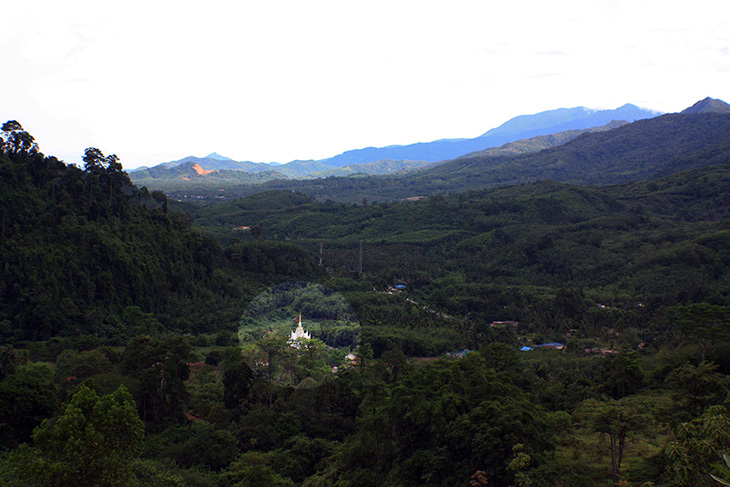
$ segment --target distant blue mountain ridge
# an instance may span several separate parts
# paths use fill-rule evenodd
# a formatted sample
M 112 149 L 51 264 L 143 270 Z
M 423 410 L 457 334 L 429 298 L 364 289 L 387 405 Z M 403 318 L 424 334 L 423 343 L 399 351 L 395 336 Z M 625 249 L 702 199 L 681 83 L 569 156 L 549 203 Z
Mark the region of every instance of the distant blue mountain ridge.
M 399 146 L 392 146 L 381 148 L 368 148 L 348 151 L 334 157 L 319 161 L 328 165 L 340 167 L 352 164 L 371 162 L 384 159 L 399 160 L 411 160 L 433 162 L 452 159 L 468 153 L 502 145 L 513 141 L 570 130 L 591 128 L 605 125 L 614 120 L 631 122 L 642 119 L 652 118 L 662 113 L 657 111 L 641 108 L 631 104 L 627 104 L 614 110 L 594 110 L 583 107 L 556 109 L 535 114 L 518 116 L 476 138 L 468 139 L 449 139 Z
M 233 161 L 233 159 L 223 156 L 215 152 L 214 152 L 210 154 L 205 157 L 209 159 L 214 159 L 222 161 Z
M 157 165 L 154 169 L 172 168 L 188 162 L 197 163 L 206 170 L 239 170 L 253 172 L 276 170 L 288 177 L 306 177 L 311 174 L 325 175 L 328 169 L 334 170 L 359 164 L 366 164 L 381 161 L 406 161 L 435 162 L 449 160 L 469 153 L 503 145 L 510 142 L 537 136 L 553 134 L 570 130 L 585 129 L 603 126 L 613 121 L 624 121 L 628 122 L 655 117 L 662 113 L 656 111 L 627 104 L 613 110 L 598 110 L 581 107 L 555 109 L 534 114 L 515 117 L 477 137 L 469 139 L 447 139 L 404 145 L 397 145 L 379 148 L 371 147 L 347 151 L 333 157 L 317 161 L 292 161 L 286 164 L 271 164 L 246 161 L 236 161 L 214 152 L 202 158 L 190 156 L 186 158 Z M 149 169 L 145 167 L 138 171 Z

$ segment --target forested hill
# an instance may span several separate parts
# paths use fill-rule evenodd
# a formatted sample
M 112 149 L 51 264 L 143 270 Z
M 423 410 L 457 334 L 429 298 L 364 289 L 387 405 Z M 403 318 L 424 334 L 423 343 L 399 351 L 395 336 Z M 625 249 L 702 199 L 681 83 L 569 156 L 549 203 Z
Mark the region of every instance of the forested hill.
M 404 176 L 331 178 L 311 181 L 273 181 L 260 185 L 239 188 L 239 195 L 250 194 L 271 189 L 290 189 L 300 191 L 323 200 L 359 202 L 364 198 L 381 201 L 448 192 L 453 192 L 547 180 L 577 184 L 613 184 L 622 182 L 641 181 L 684 170 L 727 161 L 730 157 L 730 114 L 714 113 L 670 114 L 650 119 L 637 121 L 606 132 L 585 134 L 561 146 L 532 154 L 513 156 L 468 155 L 429 169 Z
M 247 301 L 267 283 L 312 274 L 314 261 L 300 249 L 284 243 L 262 246 L 252 243 L 242 249 L 234 260 L 229 260 L 216 241 L 191 228 L 184 216 L 168 213 L 165 194 L 134 188 L 115 155 L 106 156 L 98 149 L 86 149 L 84 170 L 40 153 L 34 139 L 16 121 L 3 124 L 0 142 L 0 287 L 0 340 L 43 339 L 58 335 L 92 334 L 102 338 L 121 341 L 136 334 L 170 330 L 203 332 L 230 327 L 234 329 Z
M 611 184 L 643 180 L 684 170 L 727 161 L 730 157 L 730 114 L 703 113 L 694 115 L 684 114 L 671 114 L 632 123 L 607 132 L 587 134 L 554 149 L 527 156 L 508 158 L 488 158 L 477 156 L 466 156 L 430 170 L 424 179 L 442 176 L 458 180 L 477 178 L 486 183 L 505 183 L 544 179 L 577 184 Z

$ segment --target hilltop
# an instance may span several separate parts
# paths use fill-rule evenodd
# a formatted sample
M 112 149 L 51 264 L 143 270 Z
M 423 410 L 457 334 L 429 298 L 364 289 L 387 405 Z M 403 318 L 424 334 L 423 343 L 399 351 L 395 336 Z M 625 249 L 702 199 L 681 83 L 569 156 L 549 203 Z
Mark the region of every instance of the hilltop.
M 680 112 L 684 114 L 709 113 L 730 113 L 730 104 L 725 103 L 724 101 L 708 97 L 696 103 L 692 106 Z

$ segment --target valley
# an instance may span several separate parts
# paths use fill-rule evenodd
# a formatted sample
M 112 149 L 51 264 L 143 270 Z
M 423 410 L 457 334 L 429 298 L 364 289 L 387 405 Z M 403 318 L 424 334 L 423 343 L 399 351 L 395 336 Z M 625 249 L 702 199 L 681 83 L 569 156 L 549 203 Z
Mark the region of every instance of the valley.
M 487 485 L 504 486 L 710 486 L 729 444 L 730 342 L 730 118 L 723 103 L 704 100 L 683 113 L 658 115 L 627 123 L 601 119 L 593 129 L 560 125 L 560 131 L 533 135 L 436 163 L 368 162 L 394 174 L 333 175 L 303 179 L 275 165 L 244 172 L 218 153 L 127 174 L 116 156 L 87 148 L 82 169 L 45 154 L 17 121 L 2 125 L 0 170 L 0 482 L 9 485 L 66 485 L 67 477 L 82 485 L 302 486 L 313 487 Z M 341 159 L 339 169 L 359 171 L 354 161 Z M 526 133 L 520 118 L 503 128 Z

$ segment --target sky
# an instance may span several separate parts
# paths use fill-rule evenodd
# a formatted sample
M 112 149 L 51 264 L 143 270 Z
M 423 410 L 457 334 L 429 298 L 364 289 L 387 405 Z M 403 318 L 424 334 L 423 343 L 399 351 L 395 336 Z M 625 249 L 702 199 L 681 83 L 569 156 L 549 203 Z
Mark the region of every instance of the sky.
M 565 0 L 459 1 L 341 0 L 137 1 L 26 0 L 6 3 L 0 13 L 0 121 L 17 120 L 36 138 L 42 152 L 78 164 L 87 146 L 118 155 L 126 170 L 216 152 L 236 160 L 285 163 L 297 159 L 324 159 L 352 149 L 477 136 L 516 116 L 564 107 L 615 108 L 627 103 L 664 112 L 677 112 L 708 96 L 730 102 L 730 3 L 725 0 Z

